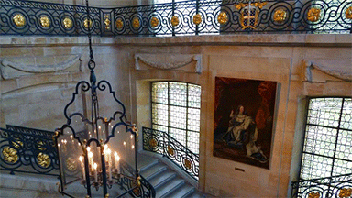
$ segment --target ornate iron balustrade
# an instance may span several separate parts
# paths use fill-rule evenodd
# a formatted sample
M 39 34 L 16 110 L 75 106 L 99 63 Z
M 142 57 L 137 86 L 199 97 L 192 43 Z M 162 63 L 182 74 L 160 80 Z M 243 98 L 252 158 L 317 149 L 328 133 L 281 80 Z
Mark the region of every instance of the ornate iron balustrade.
M 53 132 L 24 127 L 12 126 L 6 125 L 7 129 L 0 128 L 0 156 L 1 165 L 0 163 L 1 170 L 9 170 L 11 174 L 15 174 L 15 172 L 24 172 L 42 174 L 57 176 L 59 175 L 59 163 L 57 153 L 54 142 L 52 138 Z
M 334 197 L 339 198 L 346 198 L 352 196 L 352 174 L 344 174 L 344 175 L 322 178 L 318 179 L 306 180 L 295 181 L 291 182 L 291 197 L 298 197 L 321 198 L 330 198 Z
M 66 5 L 18 0 L 0 0 L 0 35 L 23 35 L 30 36 L 34 35 L 55 36 L 86 36 L 90 24 L 93 36 L 134 36 L 138 35 L 151 36 L 202 35 L 208 34 L 259 33 L 295 33 L 352 33 L 352 2 L 348 0 L 284 0 L 280 1 L 272 0 L 194 0 L 175 3 L 152 5 L 132 6 L 113 8 L 104 8 L 90 7 L 92 21 L 88 21 L 84 6 L 74 5 Z
M 143 136 L 143 149 L 149 151 L 155 152 L 161 154 L 169 159 L 177 165 L 191 176 L 196 180 L 199 180 L 199 155 L 195 154 L 189 149 L 184 146 L 178 141 L 165 132 L 145 127 L 142 128 Z

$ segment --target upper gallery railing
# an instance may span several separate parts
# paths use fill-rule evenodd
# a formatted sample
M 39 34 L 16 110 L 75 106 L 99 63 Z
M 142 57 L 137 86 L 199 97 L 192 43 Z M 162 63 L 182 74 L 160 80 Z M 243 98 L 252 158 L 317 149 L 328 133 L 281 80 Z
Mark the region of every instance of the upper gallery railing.
M 90 7 L 91 20 L 87 20 L 86 7 L 77 5 L 67 5 L 18 0 L 0 0 L 0 35 L 23 35 L 30 36 L 34 35 L 51 36 L 86 36 L 90 24 L 93 35 L 102 37 L 123 36 L 167 36 L 248 33 L 255 32 L 272 33 L 319 33 L 350 34 L 352 30 L 352 1 L 348 0 L 234 0 L 194 0 L 175 3 L 111 8 Z
M 352 174 L 345 174 L 343 175 L 338 175 L 336 176 L 317 179 L 295 181 L 291 182 L 291 197 L 295 198 L 298 197 L 321 198 L 347 198 L 352 196 Z
M 142 128 L 143 142 L 143 149 L 149 151 L 155 152 L 161 154 L 169 159 L 190 175 L 190 176 L 196 180 L 199 180 L 199 155 L 195 154 L 189 149 L 187 148 L 174 138 L 165 132 L 145 127 Z

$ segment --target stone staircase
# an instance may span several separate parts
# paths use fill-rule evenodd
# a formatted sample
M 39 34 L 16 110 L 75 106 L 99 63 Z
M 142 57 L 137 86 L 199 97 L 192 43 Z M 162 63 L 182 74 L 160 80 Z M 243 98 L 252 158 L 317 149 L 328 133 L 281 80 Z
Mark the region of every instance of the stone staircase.
M 172 170 L 165 164 L 160 160 L 147 155 L 143 155 L 139 154 L 138 157 L 138 166 L 140 173 L 145 179 L 149 181 L 156 191 L 156 197 L 159 198 L 197 198 L 206 197 L 202 193 L 198 192 L 197 189 L 185 180 L 181 178 L 178 172 Z

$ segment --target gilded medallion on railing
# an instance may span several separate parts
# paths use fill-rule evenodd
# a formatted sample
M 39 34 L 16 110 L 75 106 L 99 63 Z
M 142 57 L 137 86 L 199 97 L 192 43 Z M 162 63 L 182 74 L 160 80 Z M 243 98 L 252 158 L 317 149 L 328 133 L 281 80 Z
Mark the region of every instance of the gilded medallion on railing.
M 240 10 L 241 15 L 240 20 L 240 24 L 243 30 L 248 28 L 252 29 L 256 29 L 258 25 L 258 18 L 260 9 L 268 3 L 266 2 L 262 2 L 264 3 L 251 3 L 245 4 L 241 3 L 236 5 L 236 7 L 239 11 Z
M 222 25 L 226 24 L 228 21 L 228 14 L 227 16 L 226 12 L 222 11 L 222 13 L 221 11 L 217 18 L 217 21 Z
M 104 21 L 105 28 L 106 30 L 110 30 L 110 26 L 111 22 L 108 15 L 105 15 L 104 18 L 105 18 Z
M 71 18 L 67 17 L 65 17 L 63 21 L 63 26 L 67 29 L 73 28 L 72 27 L 72 22 Z
M 150 26 L 154 28 L 159 26 L 159 22 L 160 23 L 158 18 L 154 16 L 152 18 L 151 16 L 150 22 Z
M 92 19 L 87 20 L 89 19 L 87 18 L 86 18 L 83 23 L 83 26 L 86 28 L 88 28 L 88 25 L 90 29 L 91 28 L 93 27 L 93 23 Z
M 282 9 L 278 9 L 274 12 L 273 19 L 275 22 L 278 22 L 280 23 L 286 20 L 287 18 L 287 12 Z
M 321 11 L 319 8 L 310 8 L 308 11 L 307 15 L 307 19 L 312 22 L 315 22 L 319 20 Z
M 26 18 L 21 14 L 16 14 L 13 18 L 14 24 L 15 22 L 16 27 L 24 27 L 26 24 Z
M 122 19 L 118 19 L 115 21 L 115 25 L 117 29 L 122 29 L 124 26 L 124 21 L 123 23 Z
M 4 147 L 6 148 L 3 148 L 2 154 L 3 154 L 5 161 L 9 162 L 10 163 L 16 163 L 18 159 L 17 150 L 13 148 L 9 147 Z
M 44 168 L 48 168 L 50 164 L 50 159 L 49 155 L 45 154 L 41 152 L 40 152 L 37 157 L 38 162 L 38 166 L 39 165 Z
M 345 14 L 347 19 L 352 19 L 352 6 L 350 6 L 346 9 L 346 13 Z
M 136 29 L 140 28 L 140 19 L 138 17 L 134 17 L 132 21 L 132 27 Z
M 45 16 L 41 16 L 40 19 L 40 23 L 41 27 L 46 28 L 50 27 L 50 20 L 48 16 L 44 15 Z
M 178 16 L 172 16 L 170 20 L 170 22 L 173 28 L 174 27 L 175 27 L 179 25 L 180 21 Z
M 338 195 L 340 198 L 348 198 L 352 196 L 352 188 L 344 188 L 342 189 L 341 189 Z
M 197 14 L 192 17 L 193 24 L 195 24 L 197 26 L 202 23 L 202 16 L 199 14 Z

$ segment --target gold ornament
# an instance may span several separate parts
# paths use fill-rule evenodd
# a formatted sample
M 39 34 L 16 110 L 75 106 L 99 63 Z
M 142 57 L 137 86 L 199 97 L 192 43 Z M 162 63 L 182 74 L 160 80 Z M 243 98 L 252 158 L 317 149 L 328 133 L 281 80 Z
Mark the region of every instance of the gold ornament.
M 18 149 L 18 148 L 23 147 L 23 142 L 22 142 L 19 140 L 15 141 L 13 141 L 12 144 L 14 147 Z
M 192 164 L 191 160 L 187 159 L 184 159 L 184 167 L 188 170 L 192 169 Z
M 282 10 L 283 9 L 279 9 L 275 11 L 273 17 L 274 21 L 278 22 L 282 22 L 286 20 L 287 16 L 287 15 L 286 11 Z
M 63 21 L 63 23 L 64 27 L 68 29 L 72 27 L 72 22 L 71 18 L 67 17 L 65 17 Z
M 151 27 L 158 27 L 159 25 L 159 19 L 156 17 L 151 17 L 150 23 Z
M 168 147 L 168 152 L 170 156 L 174 156 L 174 149 L 169 146 Z
M 338 196 L 341 198 L 346 198 L 351 197 L 352 193 L 352 188 L 347 188 L 349 189 L 345 188 L 342 188 L 344 189 L 341 189 Z
M 312 8 L 308 11 L 307 18 L 308 20 L 312 22 L 314 22 L 318 21 L 318 18 L 319 20 L 321 10 L 317 8 Z
M 105 29 L 108 30 L 110 29 L 110 24 L 111 22 L 108 16 L 106 14 L 104 22 L 105 26 Z M 105 122 L 105 117 L 104 120 Z
M 38 163 L 41 167 L 45 168 L 49 167 L 50 163 L 50 159 L 49 155 L 45 154 L 44 154 L 40 152 L 37 157 Z
M 197 14 L 193 16 L 192 19 L 192 20 L 195 25 L 199 25 L 202 21 L 202 16 L 199 14 Z
M 40 23 L 42 27 L 46 28 L 50 26 L 50 20 L 48 16 L 41 16 L 40 19 Z
M 140 21 L 138 17 L 134 17 L 132 21 L 132 26 L 136 29 L 140 27 Z
M 156 139 L 154 138 L 153 138 L 149 140 L 149 144 L 151 148 L 153 148 L 157 147 L 158 143 Z
M 349 6 L 346 10 L 346 18 L 348 19 L 352 19 L 352 6 Z
M 179 25 L 180 21 L 179 22 L 179 17 L 177 16 L 172 16 L 170 21 L 172 26 L 175 27 Z
M 221 12 L 218 16 L 217 18 L 218 22 L 222 25 L 226 24 L 228 21 L 228 17 L 226 13 L 225 12 Z
M 38 143 L 38 149 L 41 150 L 46 150 L 44 142 L 40 141 Z
M 92 29 L 93 23 L 93 22 L 90 18 L 88 22 L 88 18 L 87 17 L 84 21 L 84 27 L 87 28 L 88 28 L 88 24 L 90 29 L 91 27 Z
M 237 4 L 235 5 L 236 9 L 240 10 L 242 7 L 245 7 L 245 4 L 241 3 L 239 4 Z
M 76 161 L 71 158 L 67 158 L 69 159 L 66 159 L 66 166 L 68 170 L 73 171 L 77 169 L 76 162 Z
M 12 163 L 16 163 L 18 159 L 17 150 L 13 148 L 7 147 L 5 147 L 2 152 L 4 156 L 5 161 Z
M 311 192 L 310 194 L 309 192 L 308 198 L 320 198 L 320 193 L 318 192 Z
M 16 14 L 13 18 L 14 24 L 15 22 L 16 27 L 21 27 L 25 26 L 26 22 L 26 20 L 24 16 L 20 14 Z
M 121 19 L 117 19 L 115 22 L 115 24 L 116 28 L 121 29 L 123 28 L 124 24 L 122 20 Z

